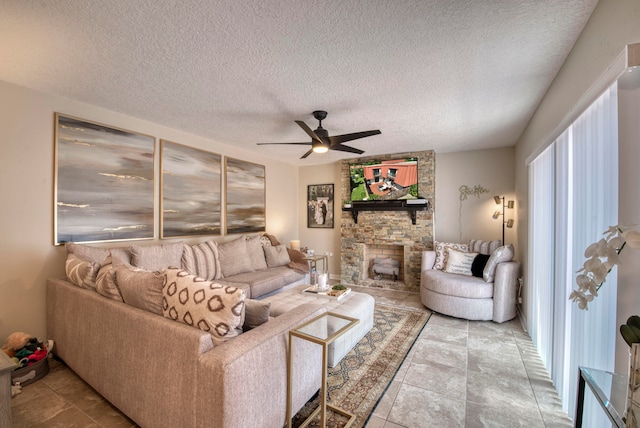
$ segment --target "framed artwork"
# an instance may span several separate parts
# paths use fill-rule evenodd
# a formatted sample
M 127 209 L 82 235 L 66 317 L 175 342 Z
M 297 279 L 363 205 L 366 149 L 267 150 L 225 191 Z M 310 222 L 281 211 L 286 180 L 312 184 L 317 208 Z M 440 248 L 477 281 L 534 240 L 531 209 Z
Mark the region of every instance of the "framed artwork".
M 321 184 L 319 185 L 308 185 L 307 206 L 308 228 L 334 228 L 334 184 Z
M 219 235 L 221 231 L 221 155 L 205 151 L 164 140 L 160 140 L 161 160 L 161 238 L 167 238 L 206 235 Z
M 266 200 L 265 196 L 266 182 L 265 166 L 236 159 L 225 157 L 225 179 L 226 183 L 225 194 L 225 226 L 227 234 L 260 232 L 266 229 Z
M 107 241 L 155 238 L 154 215 L 155 191 L 154 177 L 155 141 L 154 137 L 55 113 L 54 243 Z

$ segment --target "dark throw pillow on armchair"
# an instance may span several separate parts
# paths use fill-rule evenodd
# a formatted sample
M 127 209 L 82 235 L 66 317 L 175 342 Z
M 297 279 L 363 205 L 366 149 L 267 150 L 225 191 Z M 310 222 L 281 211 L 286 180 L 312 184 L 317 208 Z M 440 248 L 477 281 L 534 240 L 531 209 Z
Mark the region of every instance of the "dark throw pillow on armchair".
M 483 278 L 483 272 L 486 265 L 491 255 L 478 254 L 475 258 L 472 264 L 471 269 L 472 275 L 475 277 Z

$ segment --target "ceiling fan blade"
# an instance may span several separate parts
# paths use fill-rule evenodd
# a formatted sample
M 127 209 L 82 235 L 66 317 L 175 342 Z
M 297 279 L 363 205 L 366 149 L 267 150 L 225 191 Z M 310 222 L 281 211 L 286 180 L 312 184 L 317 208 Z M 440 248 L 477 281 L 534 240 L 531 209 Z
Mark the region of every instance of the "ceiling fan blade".
M 312 139 L 318 142 L 322 143 L 322 141 L 313 130 L 310 129 L 304 122 L 300 121 L 295 121 Z
M 336 144 L 338 145 L 332 146 L 330 148 L 331 150 L 335 150 L 340 151 L 354 153 L 358 154 L 362 154 L 365 152 L 364 151 L 353 147 L 347 146 L 340 144 Z
M 293 142 L 289 143 L 255 143 L 258 145 L 310 145 L 313 143 L 309 142 Z
M 366 131 L 354 133 L 338 135 L 339 136 L 330 136 L 329 138 L 331 146 L 354 140 L 375 135 L 381 134 L 381 130 L 372 130 L 370 131 Z
M 313 149 L 311 149 L 305 153 L 300 159 L 303 159 L 307 157 L 312 153 L 313 153 Z

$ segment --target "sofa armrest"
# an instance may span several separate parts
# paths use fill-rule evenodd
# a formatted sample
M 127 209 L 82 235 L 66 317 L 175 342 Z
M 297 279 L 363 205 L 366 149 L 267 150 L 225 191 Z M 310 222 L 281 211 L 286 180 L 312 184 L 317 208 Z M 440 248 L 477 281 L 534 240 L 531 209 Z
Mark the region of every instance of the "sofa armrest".
M 516 315 L 517 284 L 520 267 L 520 263 L 516 261 L 499 263 L 496 268 L 496 272 L 494 280 L 493 303 L 493 321 L 500 323 L 513 319 Z
M 281 428 L 285 423 L 287 387 L 287 355 L 289 330 L 326 311 L 324 307 L 314 304 L 305 304 L 272 319 L 268 322 L 221 345 L 201 356 L 198 369 L 197 416 L 198 426 L 213 426 L 227 428 L 256 426 Z M 322 359 L 320 346 L 306 341 L 296 340 L 294 356 L 294 375 L 293 410 L 294 414 L 319 389 L 321 381 Z
M 436 252 L 434 251 L 422 251 L 421 271 L 429 269 L 433 269 L 433 268 L 435 264 L 436 256 Z

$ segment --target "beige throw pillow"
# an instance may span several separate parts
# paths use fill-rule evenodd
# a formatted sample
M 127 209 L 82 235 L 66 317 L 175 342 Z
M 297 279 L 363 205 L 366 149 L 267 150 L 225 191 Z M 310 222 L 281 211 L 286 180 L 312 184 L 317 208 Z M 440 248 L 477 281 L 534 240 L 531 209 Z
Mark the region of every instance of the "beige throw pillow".
M 162 300 L 163 315 L 167 318 L 195 327 L 210 333 L 215 344 L 219 344 L 241 334 L 245 313 L 245 300 L 246 296 L 243 290 L 235 287 L 225 286 L 193 276 L 182 270 L 176 269 L 165 269 L 164 274 L 164 283 L 162 289 L 163 302 Z
M 221 279 L 222 275 L 219 258 L 218 247 L 217 242 L 210 240 L 196 245 L 184 245 L 182 260 L 182 267 L 191 274 L 207 280 Z
M 247 253 L 247 244 L 244 236 L 228 242 L 226 242 L 218 245 L 218 251 L 220 259 L 220 264 L 223 277 L 233 276 L 242 273 L 254 271 Z
M 510 243 L 509 245 L 499 247 L 492 253 L 487 262 L 483 271 L 483 279 L 487 282 L 494 282 L 495 272 L 498 264 L 503 262 L 507 262 L 512 260 L 514 256 L 514 251 L 513 247 Z
M 464 252 L 458 251 L 451 248 L 447 248 L 448 255 L 446 265 L 444 270 L 445 272 L 471 276 L 472 274 L 471 268 L 474 260 L 478 253 L 474 253 Z
M 243 327 L 243 331 L 247 331 L 257 327 L 267 322 L 268 322 L 270 314 L 270 302 L 266 302 L 252 299 L 245 299 L 245 319 Z
M 180 267 L 181 265 L 184 245 L 181 241 L 176 243 L 146 246 L 132 245 L 130 249 L 132 256 L 132 265 L 141 269 L 148 271 L 161 271 L 169 267 Z
M 253 270 L 258 270 L 267 269 L 267 265 L 264 252 L 260 240 L 261 239 L 260 235 L 254 235 L 252 236 L 247 236 L 246 239 L 247 253 L 251 263 Z
M 131 266 L 121 265 L 116 270 L 116 282 L 123 298 L 124 302 L 130 305 L 159 315 L 163 315 L 162 306 L 162 288 L 164 280 L 164 275 L 160 272 L 154 272 L 137 269 Z
M 65 247 L 68 253 L 73 253 L 83 258 L 96 263 L 101 263 L 111 254 L 115 261 L 116 259 L 130 264 L 131 254 L 127 247 L 105 248 L 93 247 L 88 245 L 66 242 Z
M 272 267 L 285 266 L 291 262 L 286 246 L 283 244 L 275 246 L 267 246 L 263 247 L 264 252 L 266 259 L 267 266 L 271 268 Z
M 449 243 L 434 241 L 434 247 L 436 254 L 436 258 L 433 269 L 443 270 L 446 264 L 447 254 L 446 249 L 449 248 L 456 250 L 465 252 L 468 251 L 468 246 L 465 244 Z
M 116 301 L 124 301 L 117 286 L 116 279 L 116 271 L 114 265 L 116 266 L 122 264 L 118 262 L 114 263 L 112 255 L 109 255 L 103 263 L 98 272 L 96 282 L 96 291 L 103 296 Z

